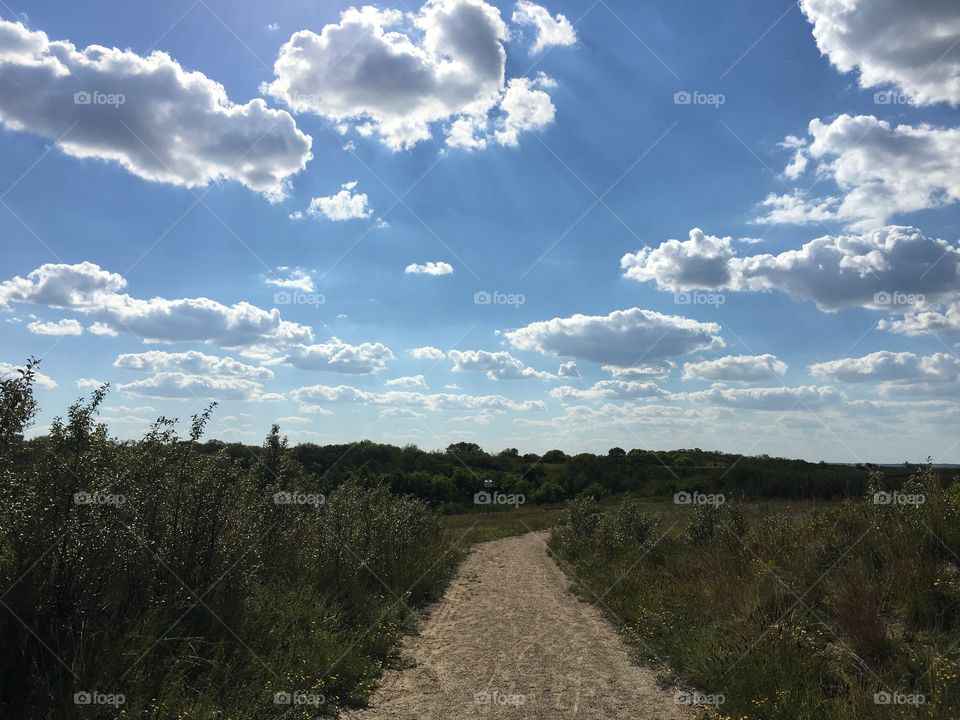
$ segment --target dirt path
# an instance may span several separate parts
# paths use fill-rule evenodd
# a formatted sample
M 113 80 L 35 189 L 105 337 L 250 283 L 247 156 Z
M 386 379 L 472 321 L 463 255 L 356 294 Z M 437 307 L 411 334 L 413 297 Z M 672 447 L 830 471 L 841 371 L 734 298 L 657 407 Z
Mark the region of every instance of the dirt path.
M 352 720 L 468 720 L 474 718 L 495 718 L 613 720 L 671 720 L 690 716 L 674 703 L 673 694 L 658 689 L 652 671 L 631 664 L 625 644 L 599 611 L 570 594 L 568 580 L 547 553 L 543 536 L 532 534 L 479 544 L 465 560 L 443 600 L 434 609 L 417 636 L 407 638 L 401 655 L 414 665 L 408 669 L 387 672 L 368 709 L 346 713 L 343 717 Z

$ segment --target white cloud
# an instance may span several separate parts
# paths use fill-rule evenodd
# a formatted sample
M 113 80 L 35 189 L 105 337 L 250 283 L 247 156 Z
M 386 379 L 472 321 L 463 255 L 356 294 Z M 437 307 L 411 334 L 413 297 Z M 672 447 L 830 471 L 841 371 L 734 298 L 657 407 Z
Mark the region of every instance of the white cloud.
M 268 278 L 265 281 L 267 285 L 286 289 L 297 290 L 307 293 L 311 293 L 315 291 L 315 286 L 311 274 L 306 270 L 299 268 L 291 268 L 283 266 L 277 268 L 278 272 L 284 275 Z
M 850 72 L 858 68 L 860 84 L 867 88 L 891 84 L 897 86 L 919 105 L 942 101 L 960 104 L 960 14 L 954 0 L 932 0 L 921 2 L 906 0 L 801 0 L 800 7 L 813 26 L 813 33 L 819 49 L 841 72 Z
M 919 356 L 911 352 L 880 351 L 861 357 L 840 359 L 811 365 L 809 369 L 813 376 L 850 384 L 877 383 L 881 395 L 898 395 L 913 394 L 937 397 L 960 392 L 960 359 L 945 353 L 938 353 L 928 356 Z
M 541 371 L 525 366 L 523 362 L 504 351 L 497 352 L 479 351 L 465 351 L 451 350 L 448 355 L 453 362 L 452 372 L 464 372 L 477 371 L 484 372 L 489 379 L 496 380 L 514 380 L 534 378 L 551 379 L 555 377 L 549 373 Z
M 37 386 L 44 389 L 53 389 L 57 387 L 57 383 L 51 378 L 38 370 L 34 369 L 34 380 Z M 18 371 L 24 366 L 16 366 L 6 362 L 0 362 L 0 378 L 20 377 Z
M 499 104 L 499 113 L 493 117 L 462 117 L 452 123 L 447 136 L 447 145 L 468 150 L 483 150 L 493 141 L 508 147 L 518 147 L 521 133 L 541 129 L 554 122 L 556 110 L 549 95 L 545 90 L 553 87 L 557 84 L 542 72 L 535 79 L 515 78 L 510 80 Z
M 102 381 L 92 378 L 79 378 L 74 383 L 76 388 L 82 390 L 94 390 L 102 387 L 105 383 Z
M 475 396 L 460 394 L 441 393 L 433 394 L 405 391 L 390 391 L 381 393 L 366 391 L 350 386 L 328 386 L 319 385 L 295 389 L 289 394 L 293 400 L 308 405 L 339 403 L 358 403 L 370 405 L 397 407 L 418 407 L 433 411 L 482 411 L 525 411 L 542 410 L 545 406 L 542 401 L 516 401 L 499 395 L 487 396 Z
M 367 218 L 372 215 L 372 210 L 369 206 L 369 197 L 363 193 L 355 192 L 357 181 L 352 181 L 342 185 L 341 190 L 334 195 L 325 197 L 316 197 L 311 200 L 306 212 L 310 216 L 314 218 L 325 218 L 332 221 L 343 221 Z
M 726 283 L 713 281 L 709 273 L 702 274 L 701 289 L 743 291 L 783 291 L 796 299 L 813 301 L 823 311 L 833 311 L 848 307 L 865 307 L 905 316 L 902 320 L 883 321 L 882 328 L 911 334 L 960 329 L 960 248 L 945 241 L 927 237 L 912 227 L 889 226 L 882 229 L 860 234 L 821 237 L 804 244 L 801 248 L 774 255 L 766 254 L 729 258 Z M 716 262 L 714 248 L 704 245 L 707 256 L 701 264 L 694 255 L 698 246 L 692 245 L 683 253 L 642 252 L 628 257 L 642 259 L 641 264 L 625 263 L 628 277 L 654 280 L 661 289 L 670 290 L 677 286 L 692 287 L 695 274 L 687 269 Z M 650 263 L 652 257 L 665 258 L 661 263 Z
M 275 201 L 285 196 L 290 177 L 304 168 L 311 156 L 311 138 L 298 130 L 294 120 L 287 111 L 271 109 L 259 98 L 240 106 L 231 102 L 220 84 L 195 71 L 186 71 L 166 53 L 155 52 L 144 58 L 131 51 L 93 45 L 81 50 L 67 41 L 50 41 L 45 33 L 31 31 L 19 23 L 0 21 L 0 120 L 8 129 L 39 134 L 73 157 L 115 161 L 139 178 L 189 187 L 203 186 L 220 179 L 235 180 Z
M 276 401 L 284 399 L 282 395 L 271 393 L 264 393 L 261 384 L 244 378 L 187 375 L 179 372 L 161 372 L 142 380 L 118 385 L 118 389 L 127 395 L 139 397 L 179 399 L 201 399 L 235 401 Z
M 298 416 L 286 416 L 277 418 L 276 422 L 281 425 L 290 424 L 311 424 L 313 420 L 306 418 Z
M 643 398 L 663 398 L 667 396 L 666 392 L 654 383 L 650 382 L 625 381 L 619 380 L 604 380 L 596 383 L 590 388 L 582 389 L 571 386 L 563 386 L 555 388 L 550 392 L 551 396 L 563 401 L 580 400 L 638 399 Z
M 428 346 L 416 348 L 407 351 L 413 358 L 423 360 L 439 360 L 445 358 L 445 353 L 436 347 Z
M 579 378 L 580 374 L 575 361 L 568 361 L 561 364 L 557 372 L 557 377 L 568 378 Z
M 193 375 L 246 378 L 256 380 L 272 379 L 275 374 L 267 368 L 249 365 L 228 357 L 222 358 L 191 350 L 183 352 L 148 351 L 142 353 L 122 354 L 117 357 L 113 364 L 117 368 L 153 373 L 164 372 L 178 372 Z
M 716 385 L 705 391 L 677 394 L 675 398 L 688 401 L 699 402 L 749 410 L 776 411 L 784 412 L 792 409 L 801 410 L 809 410 L 842 404 L 842 397 L 836 389 L 829 387 L 803 386 L 796 387 L 756 388 L 731 388 L 720 385 Z
M 335 372 L 347 374 L 368 374 L 384 369 L 388 361 L 396 359 L 390 349 L 381 343 L 362 343 L 354 346 L 333 336 L 327 343 L 304 345 L 293 345 L 288 348 L 289 354 L 282 358 L 272 362 L 289 364 L 300 369 Z
M 465 147 L 475 128 L 482 128 L 489 124 L 518 126 L 518 97 L 526 86 L 521 82 L 508 104 L 512 110 L 500 106 L 509 91 L 505 76 L 507 28 L 497 8 L 481 0 L 428 0 L 418 11 L 405 13 L 399 10 L 351 7 L 341 13 L 339 23 L 326 25 L 319 34 L 305 29 L 295 33 L 282 47 L 274 67 L 275 80 L 262 86 L 261 91 L 281 100 L 296 112 L 313 112 L 346 127 L 350 122 L 362 137 L 377 136 L 393 150 L 409 148 L 433 136 L 433 124 L 450 123 L 451 144 Z M 488 140 L 485 132 L 475 145 L 484 146 Z M 542 108 L 535 113 L 539 119 L 545 114 Z
M 264 29 L 270 32 L 274 32 L 279 31 L 280 27 L 277 22 L 271 22 L 264 26 Z
M 578 315 L 533 323 L 525 327 L 507 332 L 506 337 L 515 348 L 621 367 L 630 367 L 642 362 L 655 362 L 701 350 L 709 350 L 723 347 L 724 343 L 719 334 L 721 328 L 715 323 L 703 323 L 687 318 L 662 314 L 654 311 L 633 308 L 613 312 L 605 316 L 592 316 Z
M 685 363 L 683 370 L 683 380 L 703 380 L 723 382 L 749 382 L 774 378 L 783 376 L 788 368 L 787 364 L 771 354 L 755 355 L 726 356 L 712 360 Z
M 655 249 L 644 248 L 636 253 L 625 254 L 620 261 L 625 277 L 640 281 L 655 280 L 660 289 L 679 291 L 708 287 L 723 287 L 729 283 L 729 262 L 734 256 L 730 237 L 721 238 L 704 234 L 700 228 L 693 228 L 689 233 L 689 239 L 685 241 L 670 239 Z
M 840 197 L 809 198 L 800 190 L 781 195 L 770 194 L 761 204 L 769 210 L 756 222 L 807 224 L 836 220 L 856 229 L 869 230 L 885 224 L 895 215 L 953 204 L 960 200 L 960 129 L 935 127 L 930 125 L 894 125 L 870 115 L 855 116 L 841 115 L 829 123 L 814 118 L 809 124 L 810 146 L 796 150 L 817 162 L 817 175 L 834 180 L 842 192 Z
M 676 363 L 670 359 L 659 363 L 649 364 L 640 364 L 629 367 L 621 367 L 606 365 L 602 366 L 602 370 L 612 375 L 615 379 L 624 380 L 651 380 L 655 379 L 660 380 L 666 380 L 672 371 L 676 367 Z
M 781 147 L 793 150 L 794 154 L 791 161 L 784 170 L 784 175 L 788 178 L 794 180 L 798 178 L 806 171 L 809 160 L 807 153 L 805 152 L 806 144 L 806 140 L 789 134 L 780 145 Z
M 52 335 L 56 336 L 73 335 L 81 335 L 83 332 L 83 326 L 75 319 L 64 319 L 54 322 L 43 322 L 35 321 L 28 324 L 27 329 L 32 333 L 42 335 Z
M 94 335 L 101 336 L 114 337 L 118 335 L 117 331 L 110 327 L 110 326 L 100 322 L 95 322 L 86 328 L 88 332 Z
M 415 388 L 427 389 L 427 384 L 423 375 L 417 375 L 415 376 L 406 376 L 389 379 L 385 381 L 385 385 L 392 387 Z
M 411 264 L 406 267 L 404 271 L 407 274 L 421 274 L 437 276 L 453 274 L 454 268 L 450 264 L 440 261 L 437 262 L 429 261 L 423 264 Z
M 155 297 L 148 300 L 139 299 L 120 292 L 128 283 L 121 275 L 103 270 L 96 264 L 84 262 L 77 264 L 44 264 L 24 277 L 17 276 L 0 284 L 0 307 L 6 307 L 13 303 L 27 303 L 83 313 L 115 332 L 130 332 L 150 342 L 197 341 L 232 347 L 266 346 L 266 353 L 275 353 L 277 344 L 312 342 L 313 334 L 309 327 L 282 320 L 278 309 L 264 310 L 245 302 L 227 306 L 207 298 L 166 299 Z
M 574 27 L 564 15 L 559 13 L 552 17 L 546 8 L 526 0 L 520 0 L 512 16 L 512 22 L 516 24 L 533 25 L 536 31 L 535 41 L 530 50 L 531 55 L 538 53 L 551 46 L 568 46 L 576 44 L 577 36 Z

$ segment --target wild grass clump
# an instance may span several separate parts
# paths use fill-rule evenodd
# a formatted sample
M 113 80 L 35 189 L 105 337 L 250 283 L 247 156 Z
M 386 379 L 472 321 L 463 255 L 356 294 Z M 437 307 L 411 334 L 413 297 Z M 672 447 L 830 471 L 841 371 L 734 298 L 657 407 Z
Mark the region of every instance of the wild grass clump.
M 108 389 L 104 387 L 70 408 L 65 419 L 55 419 L 47 436 L 24 443 L 23 432 L 37 409 L 32 395 L 33 363 L 17 376 L 0 381 L 0 634 L 0 711 L 2 718 L 82 717 L 179 718 L 286 718 L 335 714 L 337 707 L 362 703 L 419 605 L 439 595 L 458 558 L 444 540 L 437 515 L 421 501 L 392 495 L 385 487 L 348 483 L 332 489 L 295 462 L 275 426 L 256 457 L 239 460 L 227 454 L 197 451 L 212 408 L 194 417 L 187 438 L 178 435 L 175 421 L 161 417 L 142 440 L 124 443 L 111 439 L 96 415 Z M 275 704 L 275 693 L 289 693 L 290 704 Z M 97 704 L 104 703 L 123 695 L 123 705 Z
M 638 519 L 629 503 L 603 515 L 591 501 L 572 502 L 550 540 L 552 548 L 568 567 L 586 600 L 597 602 L 622 628 L 643 661 L 671 667 L 673 681 L 725 699 L 720 706 L 700 708 L 703 717 L 772 720 L 872 720 L 882 718 L 924 718 L 946 720 L 960 717 L 960 502 L 960 482 L 944 488 L 934 468 L 926 466 L 895 491 L 884 487 L 882 476 L 872 476 L 866 497 L 825 508 L 786 513 L 729 504 L 697 506 L 685 524 L 666 528 L 655 515 Z

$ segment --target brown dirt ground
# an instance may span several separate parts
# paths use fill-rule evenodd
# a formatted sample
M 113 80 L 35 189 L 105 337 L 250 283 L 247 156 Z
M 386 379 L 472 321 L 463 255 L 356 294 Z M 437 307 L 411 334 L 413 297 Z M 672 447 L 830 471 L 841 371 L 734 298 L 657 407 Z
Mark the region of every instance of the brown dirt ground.
M 547 553 L 544 534 L 531 534 L 478 544 L 466 558 L 442 601 L 435 606 L 417 636 L 408 637 L 401 650 L 408 669 L 387 671 L 368 708 L 343 714 L 348 720 L 469 720 L 477 718 L 552 720 L 671 720 L 691 717 L 687 709 L 675 703 L 673 693 L 659 689 L 652 670 L 632 664 L 623 640 L 596 608 L 577 599 L 568 589 L 569 581 Z

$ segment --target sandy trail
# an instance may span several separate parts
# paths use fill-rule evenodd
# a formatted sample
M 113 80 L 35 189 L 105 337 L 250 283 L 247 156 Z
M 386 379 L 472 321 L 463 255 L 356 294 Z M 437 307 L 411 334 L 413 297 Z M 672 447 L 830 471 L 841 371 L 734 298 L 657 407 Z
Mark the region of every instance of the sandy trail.
M 570 594 L 568 580 L 547 553 L 543 535 L 531 534 L 478 544 L 466 558 L 442 601 L 433 610 L 417 635 L 406 639 L 401 656 L 414 665 L 408 669 L 387 671 L 368 708 L 343 714 L 350 720 L 468 720 L 474 718 L 672 720 L 691 716 L 673 700 L 673 695 L 658 688 L 651 670 L 631 664 L 625 644 L 599 611 Z

